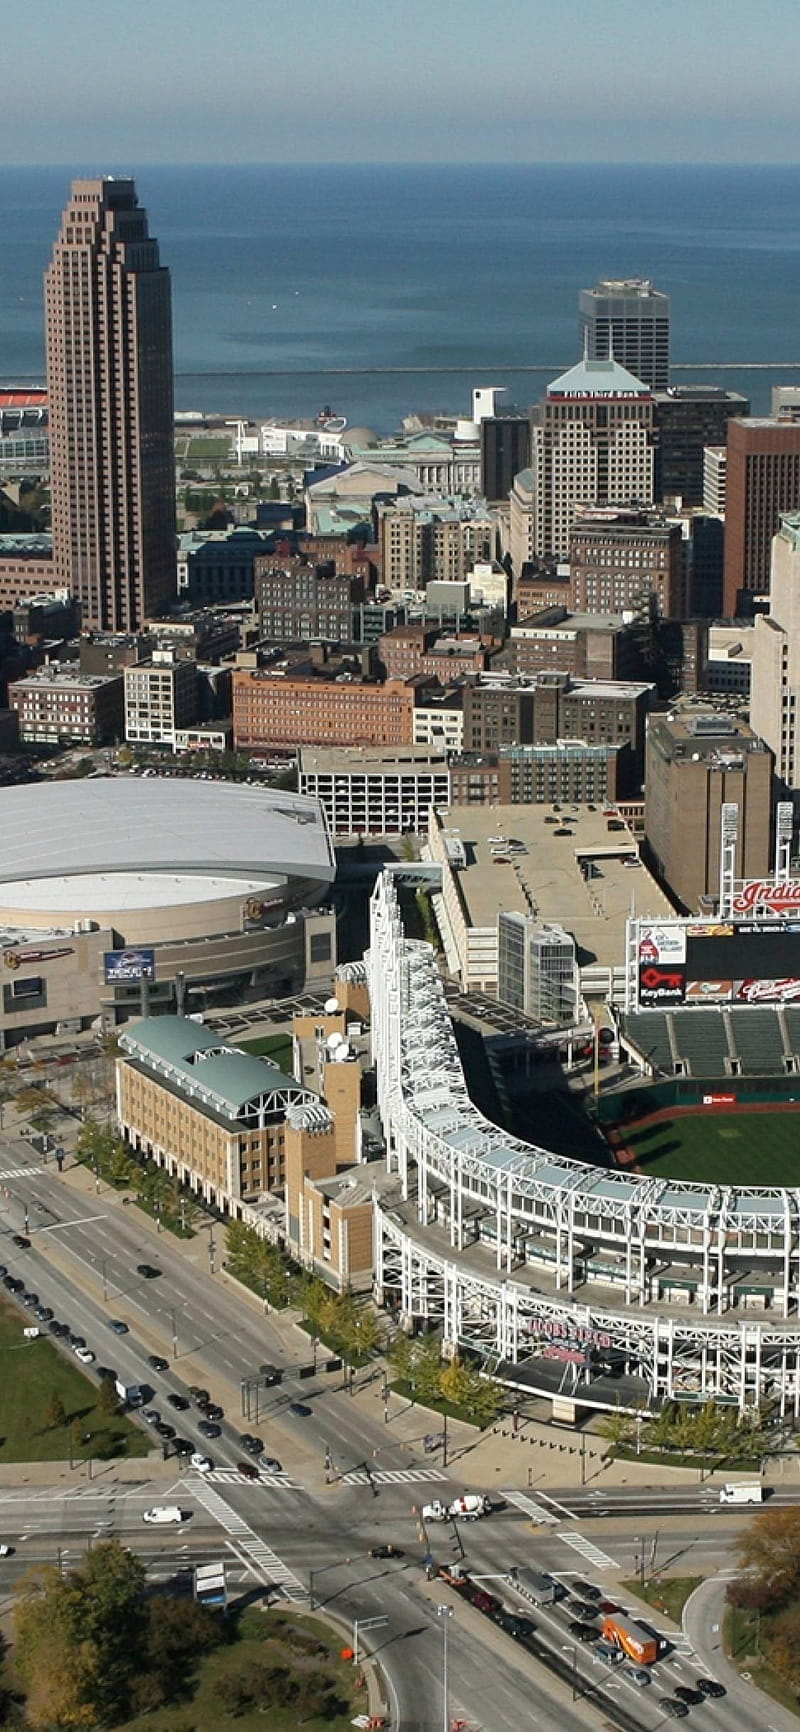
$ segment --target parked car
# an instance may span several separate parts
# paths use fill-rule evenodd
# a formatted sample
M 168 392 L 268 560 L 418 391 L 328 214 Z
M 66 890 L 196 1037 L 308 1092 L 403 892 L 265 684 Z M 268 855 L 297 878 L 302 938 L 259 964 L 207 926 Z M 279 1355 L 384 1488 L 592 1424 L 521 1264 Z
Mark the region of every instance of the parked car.
M 179 1394 L 170 1392 L 166 1397 L 167 1403 L 177 1411 L 185 1411 L 189 1409 L 190 1404 L 187 1398 Z
M 215 1423 L 204 1419 L 199 1422 L 198 1426 L 198 1430 L 205 1438 L 215 1438 L 221 1436 L 221 1427 Z
M 35 1292 L 27 1291 L 23 1291 L 21 1298 L 22 1302 L 27 1308 L 34 1309 L 39 1303 L 39 1296 Z
M 54 1314 L 52 1308 L 45 1305 L 41 1305 L 35 1308 L 35 1316 L 40 1321 L 48 1322 L 52 1321 Z
M 189 1386 L 188 1393 L 192 1401 L 197 1404 L 206 1403 L 210 1400 L 210 1395 L 207 1389 L 196 1386 Z
M 242 1447 L 247 1453 L 258 1457 L 264 1453 L 265 1446 L 262 1440 L 250 1434 L 241 1434 L 239 1441 Z
M 141 1416 L 147 1424 L 155 1426 L 161 1422 L 161 1415 L 159 1411 L 153 1408 L 145 1408 L 141 1410 Z
M 84 1346 L 74 1346 L 73 1351 L 76 1357 L 82 1364 L 86 1365 L 93 1364 L 96 1356 L 93 1351 Z
M 688 1706 L 681 1700 L 675 1696 L 660 1698 L 659 1705 L 664 1714 L 670 1717 L 683 1718 L 688 1716 L 689 1712 Z
M 704 1699 L 703 1693 L 695 1687 L 680 1685 L 675 1688 L 674 1693 L 675 1697 L 677 1698 L 688 1706 L 694 1706 L 700 1704 Z
M 259 1476 L 258 1469 L 253 1463 L 240 1461 L 236 1463 L 238 1473 L 249 1480 L 257 1480 Z
M 159 1420 L 154 1423 L 154 1428 L 158 1435 L 166 1439 L 173 1439 L 176 1434 L 175 1429 L 170 1423 Z
M 207 1474 L 213 1471 L 214 1465 L 213 1460 L 209 1457 L 200 1452 L 193 1452 L 191 1456 L 191 1465 L 194 1470 L 203 1474 Z
M 205 1417 L 209 1420 L 217 1422 L 224 1418 L 224 1409 L 219 1405 L 211 1402 L 206 1404 L 205 1413 Z
M 259 1468 L 264 1472 L 274 1474 L 281 1474 L 283 1470 L 281 1462 L 276 1458 L 261 1455 L 259 1458 Z
M 173 1452 L 177 1455 L 182 1457 L 193 1454 L 194 1447 L 190 1440 L 177 1436 L 173 1441 Z

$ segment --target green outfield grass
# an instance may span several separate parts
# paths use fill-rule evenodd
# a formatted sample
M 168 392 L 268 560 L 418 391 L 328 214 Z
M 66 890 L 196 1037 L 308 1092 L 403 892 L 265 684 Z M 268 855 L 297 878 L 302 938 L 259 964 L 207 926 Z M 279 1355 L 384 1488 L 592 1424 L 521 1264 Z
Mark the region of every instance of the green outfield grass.
M 695 1115 L 679 1115 L 648 1125 L 621 1130 L 626 1145 L 634 1151 L 642 1174 L 739 1185 L 796 1185 L 800 1177 L 800 1116 L 790 1112 L 732 1113 L 700 1112 Z

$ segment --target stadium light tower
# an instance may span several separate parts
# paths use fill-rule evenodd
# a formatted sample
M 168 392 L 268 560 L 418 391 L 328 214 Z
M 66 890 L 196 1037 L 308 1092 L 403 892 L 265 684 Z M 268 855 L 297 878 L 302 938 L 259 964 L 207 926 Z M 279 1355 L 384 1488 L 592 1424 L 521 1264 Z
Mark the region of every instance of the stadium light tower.
M 739 805 L 732 802 L 723 802 L 721 809 L 720 873 L 719 894 L 719 912 L 721 916 L 728 916 L 732 911 L 733 894 L 736 871 L 736 858 L 739 830 Z

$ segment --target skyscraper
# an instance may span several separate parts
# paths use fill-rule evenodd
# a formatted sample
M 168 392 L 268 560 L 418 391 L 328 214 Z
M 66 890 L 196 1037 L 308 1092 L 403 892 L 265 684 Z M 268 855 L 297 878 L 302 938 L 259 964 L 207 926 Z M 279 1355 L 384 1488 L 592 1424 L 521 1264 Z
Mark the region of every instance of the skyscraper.
M 800 504 L 800 424 L 771 418 L 748 417 L 728 421 L 727 437 L 724 590 L 723 604 L 726 617 L 745 616 L 752 612 L 752 598 L 756 595 L 766 596 L 770 588 L 770 563 L 773 538 L 778 532 L 783 514 L 795 512 Z
M 666 390 L 669 380 L 670 338 L 670 297 L 656 289 L 649 279 L 601 279 L 593 289 L 579 291 L 580 346 L 588 359 L 615 359 L 653 390 Z
M 169 272 L 159 262 L 158 242 L 149 237 L 146 211 L 140 209 L 132 179 L 75 180 L 45 277 L 46 342 L 50 416 L 52 517 L 54 578 L 80 598 L 85 626 L 114 630 L 133 630 L 150 614 L 157 613 L 175 592 L 176 576 L 172 353 Z
M 653 498 L 654 403 L 651 390 L 614 360 L 584 360 L 552 382 L 533 415 L 531 467 L 533 474 L 533 554 L 537 557 L 564 559 L 568 556 L 572 526 L 581 505 L 651 505 Z

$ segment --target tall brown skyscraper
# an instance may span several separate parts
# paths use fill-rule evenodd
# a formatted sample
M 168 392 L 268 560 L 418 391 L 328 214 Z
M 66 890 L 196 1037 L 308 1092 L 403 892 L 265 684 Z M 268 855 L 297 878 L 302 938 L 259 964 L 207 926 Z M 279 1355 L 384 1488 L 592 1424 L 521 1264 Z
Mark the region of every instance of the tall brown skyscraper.
M 745 417 L 728 421 L 725 528 L 724 609 L 727 618 L 747 614 L 751 609 L 750 597 L 769 594 L 772 539 L 778 531 L 783 513 L 796 511 L 800 503 L 800 425 L 771 418 Z
M 140 209 L 132 179 L 75 180 L 45 279 L 47 369 L 50 409 L 52 523 L 55 579 L 81 599 L 84 625 L 111 630 L 132 630 L 169 600 L 176 588 L 172 346 L 169 272 L 159 262 L 158 242 L 149 237 L 146 211 Z

